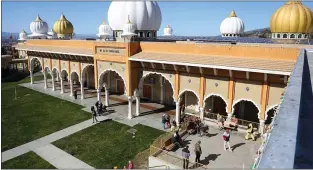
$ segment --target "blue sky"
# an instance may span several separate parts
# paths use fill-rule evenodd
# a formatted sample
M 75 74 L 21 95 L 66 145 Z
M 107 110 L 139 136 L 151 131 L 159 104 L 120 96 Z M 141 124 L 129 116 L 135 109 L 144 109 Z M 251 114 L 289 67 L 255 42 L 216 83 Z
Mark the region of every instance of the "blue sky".
M 269 26 L 270 19 L 275 10 L 282 6 L 286 2 L 158 2 L 162 12 L 162 24 L 158 35 L 163 34 L 163 28 L 168 24 L 172 26 L 175 35 L 198 36 L 206 36 L 219 35 L 219 27 L 222 20 L 227 17 L 233 8 L 235 9 L 237 16 L 241 18 L 245 24 L 246 31 L 254 29 L 263 28 Z M 55 21 L 58 20 L 62 12 L 63 12 L 67 19 L 71 21 L 74 26 L 74 32 L 77 34 L 97 34 L 98 27 L 102 22 L 103 20 L 107 20 L 107 13 L 110 2 L 2 2 L 2 31 L 9 32 L 19 32 L 24 28 L 26 32 L 30 32 L 29 27 L 30 24 L 36 17 L 38 13 L 43 20 L 47 22 L 50 29 Z M 302 3 L 312 10 L 313 8 L 313 2 L 304 2 Z

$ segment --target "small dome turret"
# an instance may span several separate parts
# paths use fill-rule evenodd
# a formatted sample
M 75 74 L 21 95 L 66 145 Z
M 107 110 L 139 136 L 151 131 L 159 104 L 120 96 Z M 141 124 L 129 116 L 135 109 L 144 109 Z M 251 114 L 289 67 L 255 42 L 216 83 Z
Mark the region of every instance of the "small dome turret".
M 23 41 L 27 40 L 28 36 L 27 38 L 27 34 L 25 30 L 23 29 L 21 33 L 19 33 L 19 39 L 17 40 Z
M 48 24 L 44 21 L 41 19 L 39 15 L 38 14 L 36 18 L 30 25 L 30 29 L 32 34 L 30 35 L 29 36 L 29 37 L 34 38 L 44 38 L 44 40 L 47 36 L 48 28 Z
M 104 21 L 99 27 L 98 29 L 99 33 L 97 34 L 101 39 L 105 39 L 112 34 L 112 31 L 109 25 Z
M 238 17 L 237 16 L 234 10 L 232 10 L 229 16 L 230 17 L 225 18 L 222 22 L 220 26 L 220 31 L 223 37 L 237 37 L 241 35 L 244 31 L 244 24 L 242 20 Z
M 173 30 L 168 24 L 164 29 L 164 36 L 172 36 L 173 32 Z
M 128 20 L 126 24 L 124 24 L 123 30 L 123 34 L 122 32 L 121 37 L 128 38 L 130 41 L 130 38 L 138 34 L 135 34 L 136 27 L 135 25 L 131 23 L 129 16 L 128 15 Z
M 73 32 L 74 32 L 74 28 L 71 22 L 67 20 L 63 13 L 62 14 L 59 20 L 55 22 L 54 27 L 53 25 L 53 30 L 57 33 L 57 37 L 61 39 L 68 39 L 72 38 Z
M 50 32 L 48 32 L 48 39 L 57 39 L 57 35 L 55 31 L 54 31 L 52 28 Z

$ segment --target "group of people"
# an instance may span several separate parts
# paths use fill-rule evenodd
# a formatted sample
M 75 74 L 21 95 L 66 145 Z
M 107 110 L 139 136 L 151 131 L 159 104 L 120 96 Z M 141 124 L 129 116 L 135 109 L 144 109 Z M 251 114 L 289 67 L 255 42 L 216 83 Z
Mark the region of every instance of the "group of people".
M 227 151 L 227 149 L 231 152 L 233 152 L 230 146 L 230 139 L 231 135 L 230 133 L 230 129 L 226 128 L 226 129 L 222 136 L 224 148 L 225 151 Z M 184 169 L 188 169 L 189 165 L 189 158 L 191 154 L 190 153 L 189 147 L 187 144 L 182 150 L 183 163 L 183 167 Z M 202 141 L 198 140 L 194 147 L 194 151 L 196 158 L 195 156 L 195 161 L 196 163 L 200 163 L 200 158 L 202 153 L 201 142 Z
M 164 129 L 171 128 L 172 125 L 173 125 L 174 126 L 173 122 L 174 124 L 175 122 L 175 127 L 177 125 L 175 120 L 173 120 L 171 125 L 170 119 L 171 119 L 169 114 L 167 113 L 163 113 L 162 117 L 162 121 L 163 127 Z
M 93 123 L 96 122 L 98 122 L 97 117 L 98 116 L 99 116 L 103 113 L 107 111 L 106 106 L 101 103 L 102 102 L 97 101 L 95 104 L 95 106 L 91 106 L 91 110 L 93 119 Z

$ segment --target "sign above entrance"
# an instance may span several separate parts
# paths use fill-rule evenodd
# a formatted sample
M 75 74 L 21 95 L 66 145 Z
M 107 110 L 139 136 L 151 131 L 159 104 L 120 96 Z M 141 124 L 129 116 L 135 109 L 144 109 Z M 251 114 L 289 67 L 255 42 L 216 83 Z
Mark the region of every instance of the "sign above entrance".
M 109 47 L 96 47 L 96 50 L 97 54 L 111 55 L 115 55 L 124 56 L 125 54 L 125 48 L 121 48 Z

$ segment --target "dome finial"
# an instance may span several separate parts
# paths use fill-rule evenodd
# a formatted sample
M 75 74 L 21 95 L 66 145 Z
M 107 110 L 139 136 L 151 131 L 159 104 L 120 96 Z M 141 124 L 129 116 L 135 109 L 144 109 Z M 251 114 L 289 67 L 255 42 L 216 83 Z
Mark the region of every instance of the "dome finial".
M 286 5 L 291 4 L 301 4 L 303 3 L 299 0 L 288 0 L 286 3 Z
M 35 21 L 38 22 L 42 21 L 38 13 L 37 16 L 37 17 Z
M 130 19 L 130 15 L 128 15 L 128 24 L 130 24 L 131 23 Z
M 106 25 L 106 21 L 104 20 L 102 24 L 105 25 Z
M 233 9 L 230 14 L 229 17 L 237 17 L 237 16 L 234 9 Z
M 61 20 L 66 20 L 66 19 L 63 12 L 62 13 L 60 19 Z

